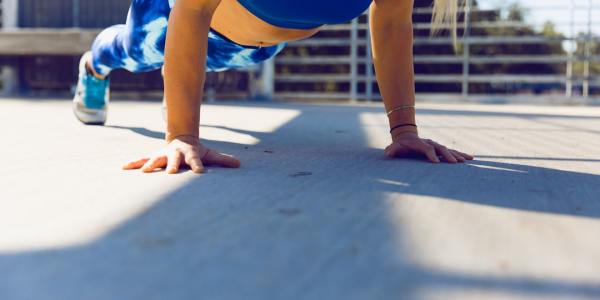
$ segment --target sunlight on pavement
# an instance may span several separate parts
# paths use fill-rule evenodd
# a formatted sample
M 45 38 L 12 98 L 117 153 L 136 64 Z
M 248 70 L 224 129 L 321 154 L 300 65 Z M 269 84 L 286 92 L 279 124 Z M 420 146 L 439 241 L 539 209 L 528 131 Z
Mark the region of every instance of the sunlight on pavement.
M 121 171 L 120 166 L 137 153 L 151 153 L 164 143 L 160 138 L 153 138 L 115 127 L 86 127 L 76 122 L 70 114 L 70 102 L 27 103 L 29 116 L 34 119 L 57 118 L 45 124 L 45 134 L 38 139 L 46 149 L 37 152 L 35 162 L 15 160 L 13 165 L 6 166 L 11 171 L 1 176 L 2 188 L 0 192 L 0 226 L 5 229 L 0 237 L 0 254 L 5 254 L 75 247 L 89 244 L 120 228 L 156 205 L 163 199 L 198 177 L 188 171 L 176 176 L 168 176 L 162 173 L 144 174 L 138 171 Z M 256 144 L 261 141 L 252 133 L 272 133 L 301 114 L 299 110 L 225 105 L 204 105 L 202 137 L 209 140 L 228 142 L 234 144 Z M 110 123 L 137 126 L 162 135 L 165 123 L 159 118 L 160 105 L 156 103 L 132 103 L 114 102 Z M 29 119 L 14 117 L 20 115 L 12 113 L 12 117 L 0 120 L 0 127 L 18 127 L 23 129 L 16 143 L 25 147 L 34 140 L 24 138 L 38 135 L 39 128 L 29 125 Z M 3 100 L 3 112 L 18 111 L 24 104 L 20 101 Z M 16 150 L 12 147 L 2 147 L 0 155 L 8 157 Z
M 201 134 L 202 138 L 207 140 L 236 143 L 240 144 L 253 145 L 258 144 L 261 140 L 252 135 L 253 132 L 258 133 L 271 133 L 300 115 L 300 111 L 291 109 L 277 109 L 253 107 L 238 107 L 214 105 L 205 105 L 202 110 L 208 112 L 202 114 L 201 121 L 202 119 Z M 260 122 L 255 121 L 260 119 Z
M 529 173 L 526 171 L 513 169 L 505 168 L 490 166 L 483 165 L 479 165 L 475 163 L 468 163 L 468 165 L 479 168 L 481 168 L 493 170 L 504 171 L 520 173 Z

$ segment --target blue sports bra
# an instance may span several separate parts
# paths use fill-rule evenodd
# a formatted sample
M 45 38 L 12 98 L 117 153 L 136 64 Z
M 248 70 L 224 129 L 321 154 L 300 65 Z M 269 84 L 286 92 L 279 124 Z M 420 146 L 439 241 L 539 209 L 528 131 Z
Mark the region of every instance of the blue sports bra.
M 238 0 L 238 2 L 256 16 L 266 22 L 279 27 L 297 29 L 310 29 L 319 27 L 325 24 L 344 23 L 358 16 L 368 8 L 373 0 Z

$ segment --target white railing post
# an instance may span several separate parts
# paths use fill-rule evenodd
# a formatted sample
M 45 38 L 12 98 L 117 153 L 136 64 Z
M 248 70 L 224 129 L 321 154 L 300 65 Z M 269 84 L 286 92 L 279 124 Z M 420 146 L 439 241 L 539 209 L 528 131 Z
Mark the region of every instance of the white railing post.
M 576 49 L 575 30 L 575 0 L 571 0 L 570 3 L 570 25 L 569 23 L 570 28 L 569 39 L 571 41 L 569 44 L 570 46 L 568 50 L 568 60 L 567 64 L 566 73 L 565 97 L 568 99 L 572 99 L 573 93 L 573 67 L 574 53 Z
M 72 25 L 75 29 L 76 28 L 80 27 L 80 0 L 72 0 Z
M 584 100 L 588 100 L 589 96 L 590 84 L 590 75 L 591 55 L 592 55 L 591 51 L 593 39 L 592 26 L 592 13 L 593 5 L 592 0 L 588 0 L 588 13 L 587 31 L 585 41 L 585 59 L 583 67 L 583 90 L 582 92 Z
M 5 95 L 10 95 L 15 94 L 18 90 L 19 86 L 18 77 L 18 69 L 14 66 L 4 66 L 0 71 L 0 80 L 2 83 L 2 89 L 0 92 L 0 94 Z M 9 30 L 17 28 L 18 24 L 18 0 L 2 0 L 0 4 L 2 5 L 2 30 Z
M 254 96 L 257 98 L 268 99 L 272 99 L 275 91 L 275 58 L 272 58 L 264 62 L 263 61 L 260 71 L 260 76 L 258 86 L 258 93 Z
M 469 76 L 470 72 L 470 44 L 471 10 L 472 0 L 466 0 L 466 7 L 464 15 L 465 20 L 464 21 L 463 51 L 462 82 L 462 97 L 464 101 L 468 100 L 469 94 L 469 86 L 470 80 Z
M 370 102 L 373 101 L 373 85 L 374 81 L 373 66 L 372 47 L 371 38 L 370 27 L 371 26 L 367 25 L 366 36 L 366 54 L 365 61 L 366 79 L 365 83 L 366 85 L 365 90 L 366 96 L 366 100 Z M 368 12 L 368 20 L 370 20 L 370 15 Z
M 18 25 L 18 0 L 1 0 L 2 10 L 2 25 L 3 29 L 15 29 Z
M 350 61 L 351 59 L 350 66 L 350 102 L 356 102 L 358 97 L 358 18 L 352 19 L 351 28 L 351 38 Z

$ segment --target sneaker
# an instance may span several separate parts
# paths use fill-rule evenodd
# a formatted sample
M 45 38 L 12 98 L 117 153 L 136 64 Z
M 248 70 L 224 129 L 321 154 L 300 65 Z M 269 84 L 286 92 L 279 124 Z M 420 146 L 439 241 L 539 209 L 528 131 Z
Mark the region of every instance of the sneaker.
M 83 123 L 89 125 L 104 125 L 107 118 L 107 112 L 109 100 L 109 82 L 108 78 L 104 80 L 98 79 L 90 72 L 86 66 L 86 62 L 91 61 L 92 52 L 86 52 L 82 57 L 79 64 L 79 73 L 78 82 L 73 102 L 73 111 L 76 117 Z

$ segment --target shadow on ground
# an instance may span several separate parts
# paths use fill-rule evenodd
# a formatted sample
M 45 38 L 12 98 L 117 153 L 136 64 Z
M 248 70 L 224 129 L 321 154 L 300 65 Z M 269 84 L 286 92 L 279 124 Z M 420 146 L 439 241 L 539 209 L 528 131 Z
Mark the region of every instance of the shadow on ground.
M 0 268 L 5 276 L 0 281 L 0 299 L 226 299 L 425 299 L 428 291 L 486 291 L 520 296 L 580 298 L 600 298 L 600 287 L 586 282 L 574 282 L 524 277 L 498 277 L 428 269 L 413 263 L 402 231 L 388 213 L 392 201 L 402 202 L 406 196 L 417 195 L 435 197 L 440 201 L 458 201 L 499 208 L 591 218 L 600 217 L 600 202 L 593 198 L 600 189 L 600 177 L 595 175 L 493 161 L 494 155 L 464 165 L 432 165 L 419 160 L 386 160 L 379 149 L 369 148 L 357 112 L 380 112 L 370 108 L 350 109 L 334 106 L 305 106 L 301 115 L 271 134 L 236 130 L 217 124 L 208 125 L 249 134 L 260 140 L 259 144 L 245 148 L 241 145 L 208 141 L 209 147 L 237 155 L 245 163 L 241 170 L 211 169 L 208 174 L 196 178 L 161 200 L 146 212 L 93 243 L 71 248 L 0 255 Z M 161 138 L 163 133 L 141 128 L 113 126 L 105 130 L 125 129 L 152 138 Z M 423 114 L 454 114 L 459 112 L 424 110 Z M 336 119 L 328 118 L 331 113 L 339 114 Z

